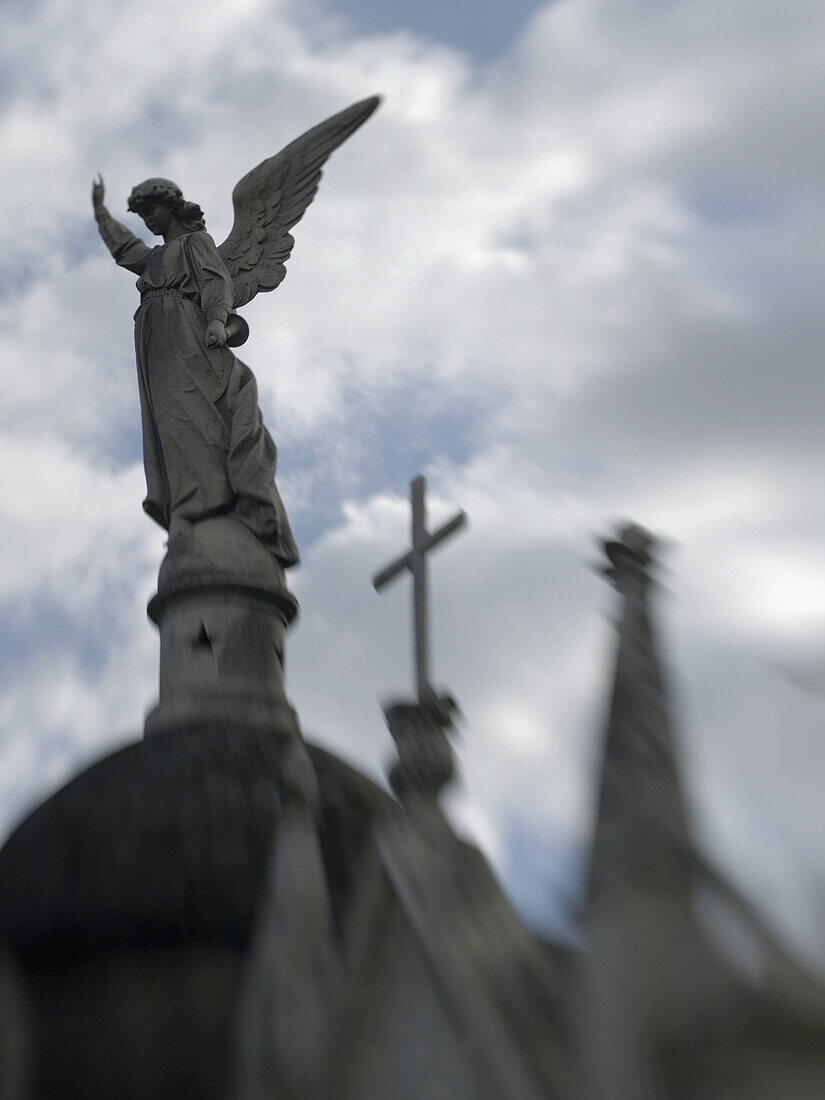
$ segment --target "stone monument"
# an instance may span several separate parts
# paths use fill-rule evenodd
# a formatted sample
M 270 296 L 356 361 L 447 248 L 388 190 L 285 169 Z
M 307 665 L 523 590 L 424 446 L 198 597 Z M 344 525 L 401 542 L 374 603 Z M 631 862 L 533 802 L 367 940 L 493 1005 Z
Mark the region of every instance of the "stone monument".
M 575 936 L 548 941 L 523 925 L 478 849 L 455 834 L 439 798 L 458 768 L 448 736 L 457 705 L 429 679 L 427 554 L 466 521 L 462 512 L 432 534 L 427 529 L 424 477 L 412 482 L 412 547 L 373 579 L 378 590 L 408 570 L 412 575 L 416 697 L 388 703 L 384 712 L 398 755 L 388 777 L 395 798 L 336 757 L 305 741 L 283 688 L 284 633 L 298 610 L 284 577 L 298 555 L 275 483 L 275 446 L 262 421 L 253 374 L 233 353 L 248 331 L 235 309 L 281 282 L 293 242 L 289 232 L 313 198 L 326 157 L 376 110 L 374 97 L 335 115 L 247 174 L 234 189 L 235 225 L 219 248 L 205 231 L 202 212 L 170 180 L 150 179 L 134 188 L 129 204 L 165 242 L 153 249 L 110 218 L 99 179 L 92 196 L 101 233 L 117 262 L 140 276 L 135 330 L 149 514 L 169 532 L 168 547 L 148 614 L 161 630 L 160 694 L 140 739 L 93 764 L 36 809 L 0 849 L 0 1100 L 164 1100 L 778 1100 L 819 1100 L 825 1093 L 825 989 L 788 957 L 699 851 L 691 835 L 652 606 L 657 541 L 642 528 L 627 524 L 605 543 L 606 571 L 621 600 L 618 645 L 601 762 L 593 848 Z M 747 940 L 759 972 L 741 967 L 730 948 L 730 927 Z
M 297 603 L 286 588 L 284 570 L 298 562 L 298 554 L 275 482 L 276 448 L 261 418 L 254 374 L 231 350 L 246 341 L 249 328 L 236 311 L 261 292 L 273 290 L 282 282 L 294 242 L 291 231 L 314 198 L 326 159 L 377 109 L 378 96 L 357 103 L 315 127 L 246 174 L 233 189 L 234 223 L 228 238 L 218 246 L 206 230 L 203 213 L 170 179 L 150 178 L 133 188 L 128 205 L 164 243 L 152 248 L 113 218 L 105 206 L 102 177 L 93 184 L 92 203 L 101 235 L 117 264 L 139 276 L 140 305 L 134 318 L 147 493 L 143 508 L 169 532 L 168 549 L 148 613 L 161 632 L 160 701 L 146 720 L 146 734 L 208 721 L 297 732 L 296 718 L 285 697 L 283 682 L 284 631 L 297 612 Z
M 417 697 L 416 702 L 396 701 L 384 708 L 387 723 L 399 754 L 399 761 L 389 774 L 394 792 L 403 800 L 414 789 L 435 796 L 453 775 L 452 752 L 445 732 L 450 726 L 456 705 L 451 695 L 437 694 L 429 681 L 427 553 L 466 523 L 466 514 L 461 511 L 431 535 L 426 528 L 426 483 L 423 476 L 418 476 L 411 483 L 412 520 L 411 531 L 412 548 L 373 577 L 374 588 L 379 592 L 407 569 L 412 575 L 415 670 Z

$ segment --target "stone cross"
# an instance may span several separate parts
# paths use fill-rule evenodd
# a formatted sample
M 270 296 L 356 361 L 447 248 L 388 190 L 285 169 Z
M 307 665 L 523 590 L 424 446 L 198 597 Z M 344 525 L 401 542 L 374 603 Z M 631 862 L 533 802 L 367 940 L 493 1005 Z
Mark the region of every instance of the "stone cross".
M 412 514 L 412 548 L 372 578 L 375 589 L 379 591 L 405 569 L 409 569 L 413 576 L 413 592 L 415 655 L 418 701 L 420 705 L 433 699 L 434 693 L 429 683 L 428 672 L 428 618 L 426 553 L 466 523 L 466 514 L 462 511 L 431 535 L 426 529 L 425 478 L 419 475 L 411 482 Z

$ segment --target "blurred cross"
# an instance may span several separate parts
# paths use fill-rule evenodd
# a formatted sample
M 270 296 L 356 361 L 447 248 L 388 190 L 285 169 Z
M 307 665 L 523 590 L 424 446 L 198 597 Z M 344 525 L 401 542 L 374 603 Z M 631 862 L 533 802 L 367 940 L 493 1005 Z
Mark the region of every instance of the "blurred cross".
M 419 475 L 411 482 L 412 514 L 412 549 L 377 574 L 372 581 L 377 592 L 407 568 L 413 575 L 413 594 L 415 655 L 418 701 L 421 705 L 433 699 L 435 694 L 429 684 L 428 671 L 428 623 L 426 553 L 466 523 L 466 514 L 462 511 L 431 535 L 426 529 L 425 478 Z

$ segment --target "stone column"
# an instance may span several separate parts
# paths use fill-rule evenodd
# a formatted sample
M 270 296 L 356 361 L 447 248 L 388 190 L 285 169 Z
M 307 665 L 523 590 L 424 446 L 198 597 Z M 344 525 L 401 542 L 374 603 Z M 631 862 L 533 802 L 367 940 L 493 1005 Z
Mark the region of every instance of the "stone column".
M 159 572 L 158 591 L 148 605 L 148 614 L 160 631 L 160 680 L 159 703 L 146 717 L 145 735 L 195 726 L 215 725 L 262 729 L 286 735 L 298 735 L 297 717 L 287 700 L 284 688 L 284 632 L 297 613 L 298 603 L 287 589 L 282 566 L 259 539 L 241 523 L 221 516 L 202 521 L 171 540 Z

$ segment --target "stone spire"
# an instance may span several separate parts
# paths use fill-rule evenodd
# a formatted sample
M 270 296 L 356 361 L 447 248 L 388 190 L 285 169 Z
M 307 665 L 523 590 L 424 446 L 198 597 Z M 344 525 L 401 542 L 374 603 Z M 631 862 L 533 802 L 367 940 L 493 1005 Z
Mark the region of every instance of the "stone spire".
M 589 907 L 620 884 L 647 886 L 683 894 L 689 887 L 691 860 L 687 817 L 678 774 L 668 703 L 663 682 L 649 605 L 655 546 L 655 539 L 642 528 L 630 524 L 619 531 L 619 538 L 603 543 L 608 562 L 604 572 L 619 592 L 624 606 L 618 621 L 619 639 L 615 676 L 608 718 L 601 772 L 598 814 L 592 853 L 587 903 Z

